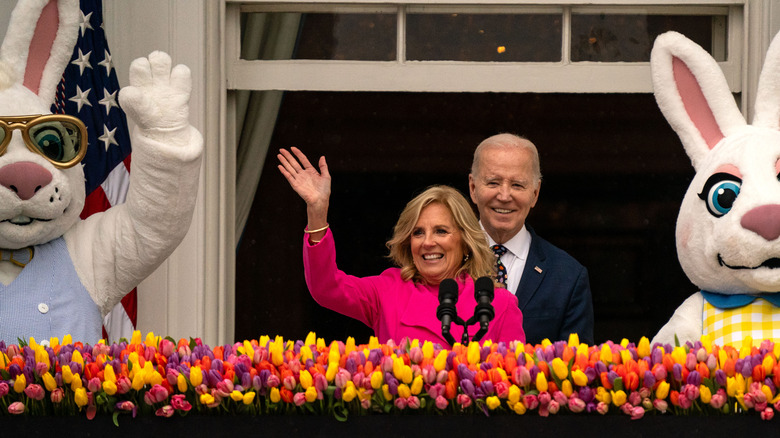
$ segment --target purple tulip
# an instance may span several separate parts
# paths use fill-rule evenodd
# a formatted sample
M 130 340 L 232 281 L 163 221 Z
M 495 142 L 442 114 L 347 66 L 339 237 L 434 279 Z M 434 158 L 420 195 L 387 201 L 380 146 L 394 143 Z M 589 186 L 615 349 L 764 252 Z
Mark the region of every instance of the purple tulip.
M 662 363 L 663 357 L 663 353 L 662 349 L 658 348 L 653 348 L 651 351 L 651 361 L 650 365 L 651 367 L 656 364 Z
M 646 370 L 643 377 L 643 383 L 644 387 L 651 388 L 655 385 L 656 381 L 654 374 L 650 371 Z
M 694 370 L 690 372 L 687 379 L 687 383 L 694 386 L 698 388 L 701 383 L 701 376 L 699 372 Z
M 675 381 L 680 382 L 682 381 L 682 367 L 679 363 L 675 363 L 673 366 L 672 374 Z
M 472 398 L 476 397 L 475 396 L 475 388 L 473 382 L 470 380 L 461 380 L 460 383 L 460 387 L 462 392 Z
M 480 385 L 480 387 L 485 396 L 488 396 L 493 394 L 495 389 L 493 383 L 489 380 L 484 380 Z
M 585 371 L 585 374 L 588 380 L 588 384 L 592 383 L 593 381 L 599 377 L 599 376 L 596 371 L 596 369 L 592 367 L 588 367 Z
M 721 369 L 717 369 L 714 374 L 715 382 L 720 386 L 726 387 L 727 383 L 727 376 L 725 372 Z
M 583 400 L 584 402 L 589 403 L 594 399 L 595 395 L 593 389 L 589 387 L 581 387 L 578 393 L 579 398 Z

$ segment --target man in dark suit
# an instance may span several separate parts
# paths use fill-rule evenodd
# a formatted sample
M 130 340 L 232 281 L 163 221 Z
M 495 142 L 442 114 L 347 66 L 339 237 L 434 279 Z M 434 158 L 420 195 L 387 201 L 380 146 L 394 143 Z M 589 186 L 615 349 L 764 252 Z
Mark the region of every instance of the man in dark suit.
M 546 338 L 552 341 L 567 340 L 571 333 L 577 333 L 581 342 L 593 344 L 593 309 L 587 269 L 568 254 L 540 237 L 524 221 L 538 200 L 541 181 L 541 173 L 537 149 L 530 140 L 510 134 L 498 134 L 485 140 L 476 148 L 469 178 L 470 194 L 479 211 L 481 224 L 496 255 L 500 282 L 516 295 L 523 314 L 523 326 L 528 343 L 537 344 Z

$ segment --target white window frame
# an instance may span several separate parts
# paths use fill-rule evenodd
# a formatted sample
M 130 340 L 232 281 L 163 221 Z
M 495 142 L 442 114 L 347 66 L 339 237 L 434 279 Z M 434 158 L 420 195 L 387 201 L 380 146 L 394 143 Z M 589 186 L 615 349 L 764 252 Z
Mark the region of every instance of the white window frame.
M 315 91 L 387 91 L 432 92 L 637 93 L 653 92 L 648 62 L 573 62 L 569 59 L 570 19 L 572 14 L 590 11 L 682 14 L 695 12 L 704 14 L 726 12 L 728 23 L 727 47 L 728 59 L 720 63 L 732 92 L 739 93 L 743 88 L 743 52 L 747 38 L 744 9 L 747 0 L 717 0 L 679 1 L 673 6 L 660 5 L 658 1 L 634 0 L 549 1 L 540 6 L 538 2 L 494 0 L 488 5 L 478 2 L 433 0 L 421 1 L 321 0 L 314 3 L 273 1 L 269 0 L 237 1 L 228 0 L 227 4 L 225 36 L 227 85 L 228 89 Z M 404 25 L 406 12 L 510 12 L 563 13 L 562 58 L 560 62 L 499 62 L 411 61 L 405 59 Z M 241 12 L 279 12 L 283 11 L 330 12 L 375 12 L 398 13 L 397 56 L 395 61 L 263 60 L 240 60 L 240 39 L 239 20 Z

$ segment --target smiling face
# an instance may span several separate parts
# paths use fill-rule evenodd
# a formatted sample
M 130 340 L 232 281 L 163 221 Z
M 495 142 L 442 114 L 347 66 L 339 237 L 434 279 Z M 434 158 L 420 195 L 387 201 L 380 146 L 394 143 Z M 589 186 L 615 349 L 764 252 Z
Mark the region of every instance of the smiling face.
M 513 146 L 491 145 L 481 150 L 478 165 L 475 172 L 469 175 L 469 188 L 472 201 L 477 205 L 482 224 L 488 234 L 498 243 L 505 243 L 521 230 L 530 211 L 537 202 L 540 186 L 540 182 L 534 174 L 532 158 L 534 153 L 529 149 Z
M 414 265 L 425 282 L 430 285 L 438 285 L 443 279 L 454 278 L 463 261 L 464 253 L 464 246 L 460 231 L 456 225 L 449 210 L 442 203 L 435 202 L 423 208 L 411 234 L 411 250 Z

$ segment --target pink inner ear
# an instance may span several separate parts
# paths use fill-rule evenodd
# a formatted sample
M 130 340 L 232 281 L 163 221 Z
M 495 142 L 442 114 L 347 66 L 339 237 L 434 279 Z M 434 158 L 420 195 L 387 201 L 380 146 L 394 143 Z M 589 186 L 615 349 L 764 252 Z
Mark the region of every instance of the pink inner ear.
M 56 37 L 59 24 L 57 4 L 57 0 L 50 0 L 48 4 L 43 8 L 31 41 L 23 85 L 37 94 L 38 93 L 43 71 L 50 56 L 53 43 Z
M 711 150 L 724 136 L 718 125 L 714 115 L 695 77 L 685 63 L 677 57 L 673 57 L 673 70 L 674 78 L 685 108 L 688 115 L 704 139 Z

